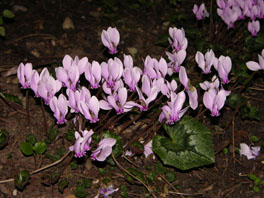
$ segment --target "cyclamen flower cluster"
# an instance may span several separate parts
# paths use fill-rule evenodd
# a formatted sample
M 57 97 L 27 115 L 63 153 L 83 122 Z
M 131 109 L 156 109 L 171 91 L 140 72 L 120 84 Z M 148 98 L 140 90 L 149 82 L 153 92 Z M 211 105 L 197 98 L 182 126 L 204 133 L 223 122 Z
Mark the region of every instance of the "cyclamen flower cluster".
M 192 10 L 196 17 L 196 18 L 198 21 L 201 20 L 206 17 L 209 17 L 209 15 L 208 11 L 207 11 L 204 3 L 203 3 L 199 6 L 199 8 L 197 4 L 194 4 L 193 10 Z
M 255 19 L 263 19 L 264 17 L 264 1 L 262 0 L 217 0 L 218 10 L 217 8 L 217 13 L 228 26 L 228 28 L 232 28 L 234 27 L 234 23 L 239 20 L 245 19 L 245 17 L 248 17 L 253 21 L 248 23 L 248 30 L 251 32 L 252 36 L 256 36 L 258 32 L 260 29 L 260 24 L 258 20 Z
M 221 80 L 221 84 L 227 84 L 229 82 L 228 75 L 231 70 L 232 64 L 230 57 L 226 56 L 226 57 L 221 55 L 219 58 L 216 58 L 214 53 L 213 50 L 212 50 L 205 52 L 205 55 L 198 51 L 196 54 L 195 59 L 198 65 L 202 70 L 204 74 L 206 74 L 211 73 L 211 69 L 212 65 L 213 65 L 219 76 Z M 213 76 L 212 81 L 210 82 L 206 81 L 202 83 L 200 83 L 200 86 L 205 92 L 203 96 L 203 102 L 206 108 L 210 110 L 211 112 L 211 116 L 218 116 L 220 115 L 219 110 L 224 106 L 226 98 L 230 93 L 230 91 L 225 91 L 222 85 L 220 89 L 220 82 L 217 76 Z

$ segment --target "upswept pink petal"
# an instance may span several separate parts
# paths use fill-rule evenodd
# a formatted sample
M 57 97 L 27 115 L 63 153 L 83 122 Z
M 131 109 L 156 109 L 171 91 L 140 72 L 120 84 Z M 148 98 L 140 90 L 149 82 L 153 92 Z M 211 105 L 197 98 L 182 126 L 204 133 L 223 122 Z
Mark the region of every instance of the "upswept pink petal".
M 147 75 L 143 75 L 142 80 L 142 91 L 145 95 L 149 96 L 150 94 L 151 87 L 150 82 L 150 80 L 148 76 Z
M 97 120 L 98 118 L 99 108 L 100 110 L 99 102 L 97 98 L 98 97 L 92 96 L 89 101 L 88 104 L 89 109 L 90 109 L 95 116 L 95 118 L 93 119 Z
M 179 78 L 182 85 L 184 85 L 185 89 L 188 90 L 189 89 L 188 82 L 189 84 L 189 80 L 187 76 L 186 69 L 182 66 L 181 65 L 179 72 Z
M 118 96 L 121 107 L 123 107 L 125 104 L 127 100 L 127 90 L 124 86 L 122 89 L 121 87 L 118 91 Z
M 104 100 L 100 100 L 99 103 L 100 108 L 104 110 L 109 110 L 113 108 L 111 105 L 110 106 L 108 102 Z
M 68 75 L 66 71 L 63 67 L 59 67 L 55 69 L 57 79 L 63 83 L 64 83 L 65 87 L 66 86 L 70 85 L 68 83 Z
M 164 58 L 161 57 L 158 64 L 159 69 L 161 72 L 163 77 L 165 77 L 167 73 L 168 67 L 167 63 Z
M 196 63 L 197 63 L 200 68 L 204 71 L 205 69 L 205 64 L 204 55 L 200 52 L 198 50 L 195 56 Z
M 261 69 L 260 65 L 256 62 L 252 61 L 250 61 L 246 63 L 246 65 L 248 68 L 249 69 L 253 71 L 257 71 Z
M 71 68 L 71 67 L 73 60 L 69 55 L 65 55 L 62 62 L 63 64 L 64 69 L 66 70 L 70 70 Z

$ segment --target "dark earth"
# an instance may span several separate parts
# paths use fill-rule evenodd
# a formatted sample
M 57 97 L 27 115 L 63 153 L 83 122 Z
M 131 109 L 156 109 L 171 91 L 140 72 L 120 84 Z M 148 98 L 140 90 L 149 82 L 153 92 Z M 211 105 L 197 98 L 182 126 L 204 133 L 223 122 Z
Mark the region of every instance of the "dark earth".
M 84 178 L 88 178 L 92 183 L 91 187 L 86 189 L 87 197 L 95 197 L 107 179 L 118 191 L 112 194 L 113 198 L 122 197 L 120 188 L 126 186 L 126 197 L 153 197 L 140 182 L 128 181 L 123 170 L 117 166 L 111 167 L 108 163 L 104 166 L 90 161 L 77 161 L 69 155 L 58 164 L 32 175 L 30 182 L 23 190 L 17 190 L 14 185 L 14 181 L 3 181 L 12 178 L 22 170 L 33 171 L 46 166 L 61 158 L 72 144 L 64 138 L 67 131 L 73 127 L 69 121 L 66 126 L 58 127 L 59 132 L 55 140 L 48 145 L 46 153 L 42 155 L 24 156 L 20 149 L 20 144 L 25 141 L 27 134 L 34 134 L 39 141 L 47 138 L 40 102 L 33 97 L 33 92 L 29 96 L 30 110 L 30 121 L 26 109 L 26 92 L 21 89 L 16 74 L 16 68 L 20 63 L 32 62 L 35 69 L 40 70 L 47 66 L 50 70 L 60 65 L 64 55 L 68 54 L 72 57 L 88 57 L 89 61 L 96 60 L 100 62 L 107 60 L 104 48 L 101 43 L 101 32 L 109 26 L 116 27 L 120 31 L 119 58 L 123 60 L 123 53 L 133 55 L 135 65 L 143 67 L 143 59 L 148 55 L 155 58 L 166 57 L 166 47 L 160 45 L 165 40 L 160 38 L 167 34 L 169 27 L 185 28 L 188 42 L 187 57 L 184 64 L 193 83 L 199 83 L 200 74 L 194 59 L 195 54 L 201 43 L 205 45 L 204 51 L 213 46 L 223 46 L 214 52 L 218 57 L 222 54 L 237 57 L 232 59 L 233 67 L 239 68 L 247 60 L 257 60 L 257 54 L 261 54 L 261 49 L 249 51 L 243 47 L 247 44 L 245 38 L 250 35 L 245 28 L 246 24 L 241 23 L 233 30 L 227 31 L 225 26 L 217 16 L 215 1 L 213 3 L 214 28 L 218 30 L 218 34 L 212 35 L 210 31 L 210 20 L 208 19 L 201 23 L 197 22 L 192 12 L 193 3 L 202 3 L 201 1 L 183 0 L 130 0 L 126 1 L 110 0 L 82 0 L 78 1 L 62 0 L 39 1 L 27 0 L 1 0 L 0 5 L 0 10 L 9 9 L 15 11 L 15 19 L 5 21 L 6 37 L 0 38 L 0 92 L 13 95 L 22 101 L 22 105 L 1 96 L 0 105 L 0 128 L 5 129 L 10 133 L 7 145 L 0 150 L 0 197 L 60 198 L 58 197 L 75 198 L 76 186 Z M 254 182 L 248 178 L 248 174 L 253 174 L 264 180 L 264 155 L 262 149 L 259 156 L 254 160 L 249 160 L 233 150 L 239 147 L 239 143 L 253 143 L 250 137 L 255 136 L 259 139 L 254 145 L 260 146 L 264 140 L 264 107 L 263 103 L 264 89 L 263 75 L 257 73 L 251 81 L 240 82 L 234 71 L 229 89 L 234 93 L 238 93 L 245 98 L 244 104 L 256 107 L 259 115 L 251 117 L 244 117 L 238 104 L 235 109 L 227 105 L 221 112 L 221 117 L 217 119 L 211 119 L 208 111 L 197 118 L 210 129 L 215 149 L 215 164 L 186 171 L 166 167 L 176 175 L 174 181 L 170 182 L 161 175 L 157 176 L 154 182 L 149 184 L 154 191 L 155 197 L 169 197 L 244 198 L 264 198 L 264 186 L 258 185 L 260 192 L 254 192 Z M 127 169 L 132 167 L 145 174 L 150 172 L 159 160 L 138 155 L 133 157 L 118 158 L 119 164 Z M 62 193 L 58 189 L 58 181 L 46 181 L 44 176 L 58 171 L 59 180 L 67 178 L 69 183 Z M 47 108 L 45 113 L 49 129 L 57 125 L 52 115 L 51 111 Z M 62 28 L 65 18 L 71 19 L 74 27 L 68 29 Z M 60 150 L 62 154 L 53 161 L 51 156 Z M 71 162 L 77 163 L 78 167 L 72 171 Z M 205 1 L 206 7 L 210 9 L 210 1 Z M 238 60 L 241 55 L 245 55 L 245 61 Z M 109 126 L 113 131 L 116 126 Z M 142 121 L 149 118 L 141 117 Z M 263 30 L 258 34 L 263 35 Z M 122 126 L 122 120 L 118 123 Z M 127 139 L 134 137 L 130 135 Z

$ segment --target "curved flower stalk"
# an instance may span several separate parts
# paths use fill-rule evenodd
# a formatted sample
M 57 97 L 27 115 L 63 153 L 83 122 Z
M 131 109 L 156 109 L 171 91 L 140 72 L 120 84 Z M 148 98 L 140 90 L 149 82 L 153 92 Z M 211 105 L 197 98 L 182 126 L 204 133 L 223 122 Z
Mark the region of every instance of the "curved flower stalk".
M 196 62 L 201 69 L 202 69 L 204 74 L 207 74 L 211 72 L 211 66 L 213 65 L 215 57 L 213 50 L 212 50 L 205 52 L 205 55 L 204 55 L 200 52 L 198 50 L 195 56 L 195 58 Z
M 204 3 L 202 3 L 198 8 L 197 4 L 194 4 L 193 10 L 192 10 L 195 15 L 197 20 L 201 20 L 206 17 L 209 17 L 209 14 L 206 9 Z
M 101 36 L 101 38 L 103 45 L 109 49 L 109 53 L 112 54 L 114 54 L 118 52 L 117 50 L 117 46 L 119 43 L 120 39 L 120 35 L 118 31 L 114 26 L 114 28 L 110 27 L 109 26 L 107 30 L 103 30 Z
M 204 82 L 199 84 L 202 89 L 206 91 L 210 89 L 218 89 L 220 84 L 220 82 L 216 75 L 215 74 L 212 78 L 211 82 L 205 81 Z
M 167 105 L 166 105 L 162 107 L 162 111 L 159 117 L 159 121 L 162 122 L 165 118 L 167 124 L 173 124 L 178 121 L 180 120 L 180 119 L 188 109 L 188 107 L 187 107 L 183 109 L 182 108 L 186 98 L 184 91 L 181 91 L 181 92 L 177 94 L 173 93 L 171 95 L 171 102 L 167 102 Z
M 90 83 L 92 89 L 95 89 L 100 87 L 99 82 L 100 84 L 101 78 L 101 67 L 97 61 L 93 61 L 92 64 L 88 63 L 85 69 L 85 77 Z
M 134 106 L 134 102 L 130 101 L 127 101 L 127 89 L 124 87 L 123 87 L 119 89 L 116 96 L 110 95 L 111 96 L 107 96 L 107 101 L 105 100 L 100 100 L 100 108 L 105 110 L 109 110 L 113 108 L 116 110 L 117 114 L 122 114 L 122 113 L 130 111 L 133 107 Z
M 88 100 L 90 101 L 84 101 L 80 100 L 79 105 L 80 106 L 79 109 L 80 111 L 85 117 L 87 119 L 91 122 L 89 123 L 95 123 L 99 121 L 98 115 L 99 113 L 100 107 L 98 99 L 94 96 L 93 96 Z
M 258 58 L 259 62 L 258 63 L 254 61 L 250 61 L 246 63 L 246 65 L 248 68 L 249 69 L 253 71 L 264 70 L 264 49 L 263 49 L 261 54 L 262 55 L 258 54 Z
M 75 90 L 76 90 L 76 85 L 79 79 L 80 75 L 79 70 L 76 64 L 73 60 L 69 55 L 65 55 L 65 56 L 63 59 L 63 67 L 60 67 L 56 68 L 56 76 L 59 81 L 62 82 L 62 85 L 65 86 L 70 89 Z
M 89 64 L 88 59 L 87 57 L 84 57 L 80 59 L 78 58 L 80 57 L 76 56 L 73 61 L 75 61 L 73 62 L 77 65 L 79 72 L 80 75 L 84 73 L 85 71 L 85 67 L 86 69 L 87 64 Z
M 112 152 L 112 147 L 116 144 L 116 140 L 112 138 L 106 138 L 100 141 L 97 149 L 92 152 L 91 159 L 94 160 L 101 161 L 105 161 L 105 160 Z
M 30 87 L 30 83 L 33 71 L 33 67 L 31 63 L 26 63 L 25 65 L 22 63 L 20 63 L 17 70 L 17 75 L 19 82 L 21 85 L 23 89 L 29 88 Z
M 37 90 L 38 95 L 42 97 L 44 100 L 45 104 L 49 104 L 52 97 L 61 89 L 62 83 L 59 81 L 54 79 L 52 76 L 48 75 L 45 75 L 40 79 Z
M 260 28 L 260 24 L 258 20 L 256 21 L 248 22 L 248 29 L 251 34 L 253 37 L 257 36 L 258 31 L 259 33 Z
M 222 89 L 219 91 L 218 89 L 214 89 L 212 88 L 205 92 L 203 98 L 203 102 L 206 108 L 210 110 L 211 112 L 211 116 L 219 116 L 220 114 L 219 110 L 220 111 L 221 110 L 225 103 L 226 98 L 230 93 L 230 91 L 225 91 L 227 90 Z
M 230 73 L 232 66 L 232 62 L 230 57 L 228 56 L 223 56 L 221 55 L 218 60 L 216 57 L 214 60 L 214 66 L 215 68 L 218 72 L 218 74 L 223 84 L 225 84 L 229 83 L 228 74 Z
M 258 146 L 254 147 L 250 147 L 246 144 L 245 143 L 241 143 L 240 146 L 240 155 L 242 155 L 246 156 L 248 160 L 253 159 L 255 159 L 260 153 L 260 148 L 262 147 Z
M 68 112 L 68 102 L 66 98 L 63 94 L 60 94 L 58 98 L 55 96 L 50 100 L 50 104 L 49 105 L 54 114 L 54 116 L 57 120 L 57 124 L 63 124 L 67 121 L 66 120 L 65 118 Z
M 166 54 L 168 57 L 170 61 L 168 64 L 168 74 L 171 75 L 175 72 L 179 72 L 180 67 L 181 65 L 184 61 L 186 57 L 186 51 L 184 50 L 179 50 L 178 52 L 170 53 L 171 52 L 166 52 Z
M 134 106 L 135 106 L 139 107 L 141 111 L 146 111 L 148 110 L 148 106 L 151 102 L 155 100 L 160 90 L 159 82 L 158 82 L 154 85 L 155 84 L 151 82 L 149 77 L 147 75 L 143 75 L 142 80 L 142 87 L 140 90 L 137 86 L 136 88 L 139 98 L 140 104 L 139 104 L 132 102 Z M 146 99 L 143 94 L 143 92 L 147 97 Z
M 168 39 L 174 51 L 178 52 L 178 51 L 182 50 L 186 50 L 188 43 L 188 41 L 185 36 L 185 32 L 183 28 L 179 29 L 178 30 L 175 26 L 174 28 L 170 27 L 169 30 L 169 34 L 172 39 L 172 41 L 170 38 Z
M 110 58 L 108 61 L 108 63 L 102 62 L 101 65 L 101 73 L 103 77 L 107 83 L 107 86 L 112 89 L 112 87 L 113 89 L 117 80 L 118 82 L 123 74 L 123 64 L 120 59 L 115 57 L 114 59 Z
M 89 131 L 85 130 L 80 133 L 82 134 L 81 136 L 79 132 L 76 131 L 75 134 L 75 143 L 74 145 L 69 147 L 69 150 L 75 152 L 75 155 L 73 155 L 77 158 L 80 158 L 84 156 L 85 156 L 86 151 L 90 150 L 90 144 L 92 140 L 92 136 L 94 132 L 91 130 Z

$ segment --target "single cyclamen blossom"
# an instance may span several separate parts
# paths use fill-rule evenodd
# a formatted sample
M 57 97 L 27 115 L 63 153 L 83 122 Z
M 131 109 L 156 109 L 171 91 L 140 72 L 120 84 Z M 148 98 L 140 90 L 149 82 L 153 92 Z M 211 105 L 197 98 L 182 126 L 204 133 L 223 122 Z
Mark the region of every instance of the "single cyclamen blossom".
M 133 107 L 134 106 L 134 102 L 130 101 L 127 101 L 127 89 L 124 87 L 123 87 L 118 90 L 118 94 L 115 96 L 112 95 L 108 96 L 107 97 L 107 101 L 105 100 L 101 100 L 100 103 L 100 108 L 105 110 L 109 110 L 113 108 L 116 110 L 117 114 L 122 114 L 122 113 L 130 111 Z
M 219 91 L 216 89 L 209 89 L 209 90 L 205 92 L 203 98 L 203 102 L 206 108 L 210 110 L 211 112 L 211 116 L 219 116 L 220 114 L 219 112 L 222 107 L 224 106 L 226 98 L 230 93 L 230 91 L 225 91 L 227 90 L 222 89 Z
M 119 190 L 118 188 L 114 189 L 112 185 L 111 185 L 107 187 L 100 188 L 100 190 L 97 196 L 93 197 L 95 198 L 99 198 L 100 193 L 102 195 L 103 195 L 104 198 L 111 198 L 111 197 L 110 195 Z
M 149 56 L 147 56 L 144 62 L 144 74 L 150 77 L 150 79 L 154 79 L 165 78 L 166 75 L 168 70 L 168 66 L 167 63 L 164 58 L 161 57 L 159 61 L 156 59 Z
M 168 74 L 171 75 L 175 72 L 179 72 L 180 67 L 184 60 L 185 60 L 186 56 L 186 51 L 184 50 L 179 50 L 178 52 L 170 53 L 171 52 L 166 52 L 166 54 L 168 57 L 170 61 L 168 64 Z
M 221 55 L 218 60 L 216 57 L 214 60 L 214 66 L 215 68 L 218 72 L 218 74 L 223 84 L 225 84 L 229 83 L 228 74 L 230 73 L 232 66 L 232 62 L 230 57 L 229 56 L 225 56 L 227 57 Z
M 103 30 L 101 35 L 101 39 L 103 43 L 103 45 L 109 49 L 109 53 L 112 54 L 118 53 L 117 48 L 118 43 L 119 45 L 120 35 L 117 29 L 116 28 L 108 27 L 107 31 Z
M 123 64 L 119 58 L 115 57 L 114 59 L 110 58 L 108 61 L 108 63 L 102 62 L 101 65 L 101 73 L 103 77 L 107 83 L 107 86 L 112 89 L 114 88 L 116 81 L 119 81 L 123 74 Z
M 100 85 L 99 84 L 101 80 L 101 67 L 97 61 L 93 61 L 92 64 L 88 63 L 85 69 L 85 78 L 90 82 L 91 86 L 92 89 L 97 88 L 99 88 Z
M 75 157 L 78 158 L 85 156 L 85 152 L 89 150 L 90 150 L 90 144 L 92 140 L 92 136 L 94 132 L 91 130 L 89 131 L 86 130 L 82 131 L 82 137 L 76 130 L 75 135 L 75 143 L 74 145 L 69 147 L 69 150 L 75 152 Z
M 204 74 L 207 74 L 211 72 L 211 66 L 213 65 L 215 57 L 214 53 L 212 50 L 205 52 L 205 55 L 204 55 L 200 52 L 198 50 L 195 56 L 195 59 L 198 65 L 203 71 Z
M 52 97 L 61 89 L 62 83 L 60 81 L 56 80 L 51 76 L 49 75 L 45 75 L 44 77 L 43 75 L 38 85 L 37 91 L 39 96 L 43 98 L 45 103 L 46 104 L 48 105 L 49 104 Z
M 194 110 L 198 107 L 198 96 L 197 89 L 193 86 L 191 86 L 187 92 L 189 99 L 189 103 L 190 107 Z
M 145 145 L 144 146 L 144 154 L 146 158 L 150 155 L 153 154 L 154 154 L 152 148 L 152 140 L 150 141 Z M 153 155 L 153 159 L 155 159 L 155 156 Z
M 31 63 L 26 63 L 25 65 L 22 63 L 20 63 L 18 67 L 17 74 L 17 78 L 18 76 L 19 81 L 22 86 L 23 89 L 29 88 L 30 86 L 31 77 L 33 72 L 33 67 Z
M 166 81 L 166 85 L 165 83 L 161 84 L 161 90 L 162 94 L 167 96 L 167 98 L 170 98 L 171 97 L 171 93 L 176 91 L 177 87 L 177 83 L 174 79 L 170 82 Z
M 240 155 L 242 155 L 246 156 L 248 160 L 253 159 L 254 159 L 259 155 L 260 149 L 262 147 L 258 146 L 254 147 L 250 147 L 246 144 L 245 143 L 241 143 L 240 146 Z
M 79 72 L 80 75 L 84 73 L 86 67 L 89 62 L 88 63 L 88 58 L 86 57 L 84 57 L 80 59 L 78 58 L 80 57 L 76 56 L 73 61 L 75 61 L 73 62 L 77 65 Z
M 200 83 L 200 87 L 204 90 L 206 91 L 210 89 L 218 89 L 220 84 L 219 80 L 215 74 L 212 78 L 211 82 L 205 81 L 202 83 Z
M 252 61 L 247 62 L 246 65 L 248 68 L 249 69 L 253 71 L 264 70 L 264 50 L 263 48 L 261 55 L 258 54 L 258 57 L 259 63 Z
M 78 67 L 71 57 L 69 55 L 65 55 L 65 56 L 63 59 L 63 67 L 60 67 L 56 68 L 56 76 L 59 81 L 63 83 L 63 86 L 65 86 L 70 89 L 74 90 L 76 89 L 76 85 L 79 79 L 80 75 Z
M 98 99 L 94 96 L 93 96 L 88 100 L 90 101 L 80 101 L 79 105 L 80 105 L 79 109 L 80 111 L 85 117 L 87 119 L 91 122 L 89 123 L 95 123 L 99 121 L 98 115 L 99 113 L 100 107 Z
M 162 107 L 162 111 L 159 117 L 159 121 L 162 122 L 165 118 L 167 124 L 173 124 L 178 121 L 180 120 L 180 119 L 188 109 L 188 107 L 187 107 L 183 109 L 182 108 L 186 98 L 184 91 L 180 91 L 182 92 L 178 93 L 179 94 L 171 93 L 171 102 L 167 102 L 168 105 L 166 105 Z
M 171 28 L 170 26 L 169 30 L 169 34 L 172 39 L 172 41 L 170 38 L 168 39 L 174 51 L 186 50 L 188 43 L 188 41 L 185 36 L 185 32 L 183 28 L 179 29 L 175 28 L 177 27 Z
M 197 20 L 201 20 L 206 17 L 209 17 L 209 14 L 206 9 L 204 3 L 202 3 L 199 7 L 199 9 L 197 5 L 198 4 L 194 4 L 193 10 L 192 10 L 195 15 Z
M 35 97 L 39 97 L 38 91 L 37 91 L 39 83 L 43 76 L 47 76 L 45 77 L 49 76 L 49 70 L 48 72 L 47 68 L 45 68 L 41 71 L 40 76 L 37 70 L 33 70 L 33 71 L 30 82 L 30 88 L 34 91 L 35 95 Z
M 94 160 L 101 161 L 105 161 L 105 160 L 112 152 L 112 147 L 115 145 L 116 141 L 115 139 L 111 138 L 106 138 L 100 141 L 97 149 L 92 152 L 91 159 Z
M 55 96 L 51 99 L 49 105 L 54 114 L 54 116 L 57 120 L 57 124 L 62 124 L 66 122 L 66 118 L 65 120 L 66 115 L 68 112 L 68 102 L 66 98 L 63 94 L 60 94 L 58 98 Z
M 258 31 L 259 33 L 260 28 L 260 24 L 258 20 L 256 21 L 248 22 L 248 27 L 249 33 L 250 31 L 252 36 L 257 36 Z

